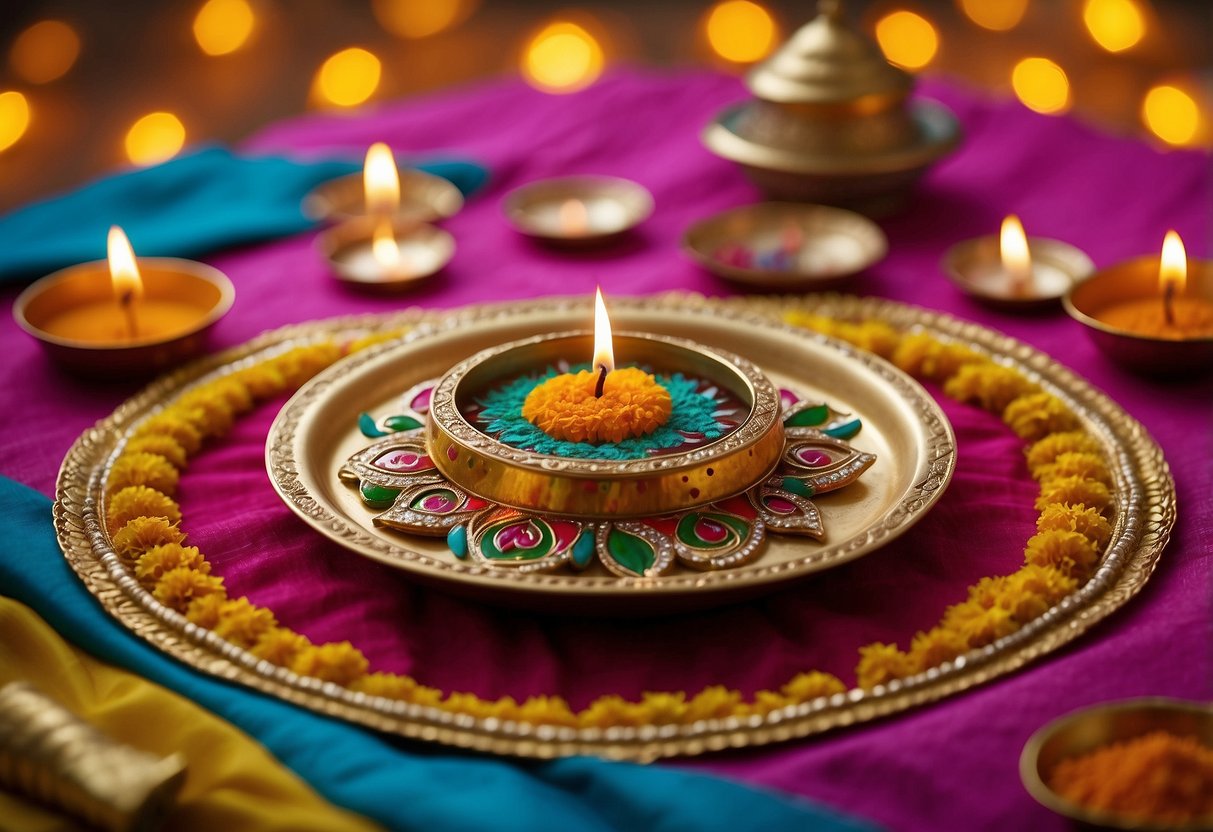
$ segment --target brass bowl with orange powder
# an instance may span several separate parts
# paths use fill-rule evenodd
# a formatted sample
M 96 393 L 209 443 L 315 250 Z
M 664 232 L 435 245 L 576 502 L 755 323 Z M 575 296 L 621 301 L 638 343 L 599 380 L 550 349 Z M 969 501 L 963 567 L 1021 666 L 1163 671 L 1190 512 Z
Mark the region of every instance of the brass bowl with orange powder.
M 566 332 L 516 341 L 482 351 L 452 368 L 435 386 L 427 430 L 427 448 L 435 465 L 447 480 L 487 500 L 522 510 L 567 517 L 647 517 L 688 510 L 742 493 L 772 472 L 784 449 L 780 395 L 772 382 L 753 363 L 739 356 L 679 338 L 631 333 L 615 333 L 614 344 L 617 366 L 642 365 L 664 374 L 680 373 L 715 384 L 741 402 L 745 415 L 734 430 L 710 442 L 638 459 L 588 459 L 561 457 L 513 447 L 485 433 L 466 416 L 480 395 L 502 383 L 593 352 L 592 332 Z
M 1100 828 L 1162 832 L 1194 832 L 1213 828 L 1213 817 L 1208 816 L 1180 822 L 1152 817 L 1148 814 L 1132 815 L 1110 812 L 1074 802 L 1054 788 L 1058 766 L 1067 761 L 1082 761 L 1101 749 L 1106 751 L 1116 744 L 1154 741 L 1157 745 L 1160 733 L 1173 740 L 1194 740 L 1205 748 L 1213 749 L 1213 706 L 1162 697 L 1147 697 L 1103 704 L 1069 713 L 1044 726 L 1029 739 L 1020 757 L 1020 774 L 1025 787 L 1036 800 L 1051 810 L 1074 820 Z M 1116 774 L 1135 779 L 1135 796 L 1140 790 L 1141 780 L 1126 765 Z M 1185 807 L 1177 806 L 1172 809 L 1177 815 Z M 1155 768 L 1152 776 L 1164 776 Z M 1115 784 L 1103 784 L 1108 788 L 1115 788 Z

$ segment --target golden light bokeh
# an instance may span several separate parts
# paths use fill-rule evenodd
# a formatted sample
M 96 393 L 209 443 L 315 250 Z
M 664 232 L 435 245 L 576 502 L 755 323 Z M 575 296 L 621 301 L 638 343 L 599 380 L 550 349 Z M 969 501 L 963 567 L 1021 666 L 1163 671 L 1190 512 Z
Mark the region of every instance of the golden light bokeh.
M 920 69 L 926 66 L 934 59 L 939 47 L 939 37 L 935 28 L 926 18 L 907 10 L 898 10 L 885 15 L 877 21 L 875 28 L 876 38 L 887 60 L 906 69 Z
M 1110 52 L 1118 52 L 1131 48 L 1141 40 L 1145 32 L 1145 21 L 1141 10 L 1134 0 L 1086 0 L 1083 10 L 1083 20 L 1091 36 L 1101 47 Z
M 16 143 L 27 131 L 31 118 L 31 112 L 27 99 L 22 93 L 15 91 L 0 92 L 0 153 Z
M 709 44 L 716 54 L 728 61 L 736 63 L 753 63 L 768 56 L 778 42 L 778 28 L 772 15 L 762 6 L 749 0 L 723 0 L 710 8 L 706 15 L 704 27 Z
M 125 138 L 125 150 L 130 161 L 137 165 L 146 166 L 165 161 L 176 155 L 184 145 L 186 136 L 185 128 L 180 119 L 172 112 L 158 111 L 142 116 L 129 129 Z
M 316 96 L 321 102 L 342 107 L 352 107 L 364 103 L 374 94 L 380 82 L 382 71 L 381 62 L 374 54 L 363 48 L 351 47 L 342 50 L 329 57 L 321 66 L 317 73 L 313 87 Z
M 1201 114 L 1196 101 L 1186 92 L 1174 86 L 1168 85 L 1158 85 L 1148 91 L 1143 101 L 1141 112 L 1143 121 L 1149 130 L 1160 139 L 1170 144 L 1180 146 L 1190 144 L 1199 132 L 1201 124 Z
M 207 0 L 198 11 L 193 21 L 193 33 L 196 41 L 202 51 L 209 56 L 222 56 L 236 51 L 247 43 L 256 25 L 255 12 L 247 0 Z
M 380 25 L 390 33 L 406 39 L 418 39 L 432 36 L 455 26 L 467 19 L 475 11 L 479 0 L 373 0 L 372 10 Z
M 589 86 L 601 75 L 605 65 L 605 54 L 601 45 L 586 29 L 570 21 L 557 21 L 546 26 L 530 39 L 525 48 L 522 59 L 522 74 L 533 87 L 552 93 L 571 93 Z
M 958 0 L 958 4 L 966 16 L 977 25 L 993 31 L 1007 31 L 1018 25 L 1027 10 L 1028 0 Z
M 1051 114 L 1064 112 L 1070 105 L 1070 87 L 1068 77 L 1062 68 L 1051 60 L 1041 57 L 1027 57 L 1018 62 L 1013 69 L 1011 79 L 1015 94 L 1024 105 L 1039 113 Z
M 70 25 L 60 20 L 43 20 L 28 27 L 15 39 L 10 55 L 10 63 L 14 71 L 24 80 L 36 84 L 44 84 L 55 80 L 66 74 L 76 62 L 80 52 L 81 42 L 80 37 Z

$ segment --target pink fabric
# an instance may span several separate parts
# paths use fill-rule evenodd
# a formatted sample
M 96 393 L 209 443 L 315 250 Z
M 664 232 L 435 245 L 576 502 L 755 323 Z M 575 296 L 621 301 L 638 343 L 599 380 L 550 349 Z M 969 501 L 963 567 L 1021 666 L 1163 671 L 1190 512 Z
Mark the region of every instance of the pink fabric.
M 1001 329 L 1056 356 L 1117 399 L 1164 447 L 1177 481 L 1181 519 L 1156 575 L 1139 598 L 1079 642 L 1009 678 L 891 720 L 782 746 L 679 763 L 812 797 L 900 829 L 1064 829 L 1065 824 L 1032 801 L 1018 783 L 1017 757 L 1027 736 L 1043 722 L 1074 708 L 1102 700 L 1147 694 L 1213 698 L 1211 541 L 1213 518 L 1209 379 L 1164 384 L 1127 375 L 1102 359 L 1075 324 L 1059 313 L 1026 318 L 993 314 L 963 298 L 938 272 L 938 258 L 951 242 L 993 230 L 1004 213 L 1018 212 L 1031 233 L 1065 239 L 1087 250 L 1100 266 L 1157 249 L 1167 227 L 1178 228 L 1193 256 L 1210 255 L 1209 158 L 1197 152 L 1158 152 L 1134 141 L 1104 136 L 1073 120 L 1039 117 L 1014 104 L 992 102 L 937 81 L 924 89 L 956 110 L 968 134 L 962 150 L 930 174 L 910 214 L 886 222 L 891 255 L 855 282 L 853 290 L 937 308 Z M 281 505 L 265 480 L 263 438 L 276 406 L 265 407 L 191 465 L 180 492 L 192 540 L 206 551 L 231 589 L 275 610 L 281 620 L 317 639 L 348 638 L 365 651 L 376 668 L 411 673 L 430 684 L 488 695 L 558 693 L 580 706 L 599 694 L 724 684 L 748 691 L 781 683 L 800 669 L 821 668 L 852 681 L 857 647 L 874 640 L 908 641 L 979 577 L 1014 570 L 1033 527 L 1035 488 L 1024 470 L 1020 444 L 992 416 L 944 400 L 960 440 L 956 480 L 935 509 L 905 537 L 879 552 L 756 602 L 667 619 L 591 621 L 499 611 L 415 587 L 402 575 L 323 543 Z M 250 149 L 316 152 L 386 140 L 403 151 L 460 153 L 487 163 L 494 173 L 490 188 L 447 223 L 460 247 L 446 274 L 406 302 L 437 306 L 590 291 L 599 280 L 614 295 L 678 288 L 723 295 L 731 290 L 684 259 L 676 249 L 680 232 L 696 218 L 759 198 L 737 170 L 701 149 L 697 132 L 719 107 L 744 96 L 738 80 L 705 74 L 656 75 L 621 73 L 571 98 L 548 97 L 510 81 L 390 106 L 356 119 L 313 116 L 269 129 L 249 143 Z M 60 375 L 8 320 L 0 324 L 6 406 L 0 413 L 0 472 L 51 494 L 58 462 L 76 435 L 134 391 L 130 386 L 88 384 Z M 656 196 L 657 212 L 632 241 L 601 255 L 562 255 L 539 249 L 514 235 L 500 219 L 498 201 L 508 189 L 538 177 L 583 172 L 618 174 L 643 182 Z M 307 235 L 211 258 L 237 285 L 238 302 L 216 333 L 221 344 L 236 344 L 269 327 L 326 315 L 400 308 L 405 301 L 352 294 L 326 275 Z

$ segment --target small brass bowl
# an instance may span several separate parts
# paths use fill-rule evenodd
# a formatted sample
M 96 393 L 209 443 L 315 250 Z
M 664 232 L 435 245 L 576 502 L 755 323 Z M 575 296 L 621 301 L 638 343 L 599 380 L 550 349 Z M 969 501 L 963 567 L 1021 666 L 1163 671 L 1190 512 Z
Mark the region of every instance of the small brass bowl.
M 1149 255 L 1129 260 L 1100 271 L 1073 287 L 1063 298 L 1063 305 L 1069 315 L 1083 325 L 1095 346 L 1109 358 L 1128 369 L 1150 376 L 1169 377 L 1213 371 L 1213 336 L 1194 336 L 1182 338 L 1157 337 L 1135 333 L 1111 326 L 1099 318 L 1101 311 L 1117 303 L 1137 299 L 1157 298 L 1161 306 L 1162 300 L 1158 282 L 1159 256 Z M 1185 295 L 1203 298 L 1213 303 L 1213 262 L 1188 259 Z
M 1038 802 L 1055 812 L 1076 821 L 1103 828 L 1152 832 L 1192 832 L 1213 829 L 1213 817 L 1180 825 L 1159 824 L 1094 810 L 1075 804 L 1055 792 L 1048 784 L 1051 773 L 1062 760 L 1086 754 L 1109 744 L 1133 739 L 1154 731 L 1164 731 L 1180 736 L 1190 736 L 1213 748 L 1213 706 L 1162 697 L 1147 697 L 1102 704 L 1072 712 L 1049 723 L 1034 733 L 1025 746 L 1020 758 L 1020 776 L 1027 790 Z
M 41 343 L 48 356 L 69 371 L 98 378 L 132 377 L 150 375 L 199 355 L 205 350 L 209 331 L 230 309 L 234 302 L 235 290 L 230 280 L 220 270 L 196 261 L 173 258 L 139 257 L 137 261 L 143 285 L 143 300 L 164 299 L 198 306 L 199 316 L 190 326 L 161 337 L 139 338 L 129 342 L 103 343 L 65 337 L 46 331 L 45 326 L 64 310 L 80 304 L 104 301 L 114 296 L 108 261 L 100 260 L 71 266 L 40 279 L 23 290 L 13 305 L 13 315 L 18 325 Z
M 394 217 L 400 220 L 427 222 L 449 218 L 460 211 L 464 203 L 463 195 L 456 186 L 444 178 L 406 167 L 400 167 L 400 206 Z M 330 180 L 319 185 L 304 197 L 302 208 L 305 215 L 316 221 L 337 222 L 367 215 L 363 175 L 359 172 Z
M 887 238 L 878 225 L 862 215 L 841 208 L 793 203 L 767 202 L 731 209 L 696 223 L 685 232 L 682 242 L 684 252 L 706 269 L 723 278 L 754 288 L 783 291 L 816 290 L 833 287 L 882 259 L 888 250 Z M 731 264 L 721 258 L 721 252 L 738 246 L 750 252 L 778 249 L 789 232 L 800 239 L 798 250 L 789 257 L 788 268 L 764 267 L 753 263 L 746 265 Z
M 1014 312 L 1032 312 L 1056 307 L 1061 298 L 1077 283 L 1088 277 L 1094 270 L 1094 264 L 1083 251 L 1063 241 L 1038 237 L 1027 237 L 1028 245 L 1034 269 L 1033 280 L 1021 286 L 1015 285 L 1002 269 L 999 236 L 994 234 L 958 242 L 946 251 L 941 262 L 942 270 L 960 290 L 988 306 Z
M 686 510 L 740 494 L 771 473 L 785 448 L 779 393 L 758 367 L 741 357 L 679 338 L 616 332 L 613 341 L 617 365 L 643 364 L 665 373 L 679 372 L 723 386 L 750 410 L 735 430 L 716 440 L 680 451 L 632 460 L 576 459 L 542 454 L 509 446 L 485 434 L 466 419 L 463 411 L 484 392 L 528 372 L 541 371 L 570 356 L 590 356 L 594 350 L 591 332 L 567 332 L 516 341 L 485 350 L 454 366 L 435 386 L 427 429 L 429 456 L 446 479 L 482 498 L 521 510 L 582 519 L 649 517 Z
M 609 176 L 581 175 L 540 180 L 520 187 L 507 194 L 502 203 L 502 209 L 508 222 L 520 233 L 549 244 L 570 247 L 594 246 L 612 242 L 648 218 L 654 210 L 653 196 L 642 185 L 627 179 Z
M 382 265 L 372 254 L 372 243 L 377 221 L 370 217 L 357 217 L 338 224 L 318 235 L 316 245 L 338 279 L 364 290 L 392 292 L 406 290 L 439 272 L 453 257 L 455 250 L 454 237 L 444 230 L 429 224 L 397 219 L 391 222 L 393 236 L 396 241 L 399 261 L 393 266 Z

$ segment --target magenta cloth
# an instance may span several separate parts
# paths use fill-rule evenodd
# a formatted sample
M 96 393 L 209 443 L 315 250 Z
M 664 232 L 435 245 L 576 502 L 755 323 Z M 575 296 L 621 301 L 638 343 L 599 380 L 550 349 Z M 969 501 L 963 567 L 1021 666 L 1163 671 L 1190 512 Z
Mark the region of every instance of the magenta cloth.
M 1062 312 L 1030 318 L 999 316 L 964 299 L 940 274 L 937 262 L 948 244 L 994 230 L 1005 213 L 1018 213 L 1031 233 L 1072 241 L 1102 265 L 1157 250 L 1168 227 L 1180 230 L 1192 255 L 1210 255 L 1209 156 L 1196 152 L 1160 152 L 1136 141 L 1104 135 L 1070 118 L 1050 118 L 934 80 L 923 91 L 954 108 L 968 135 L 962 149 L 928 175 L 910 214 L 885 222 L 890 256 L 856 281 L 852 290 L 928 306 L 981 322 L 1041 348 L 1109 393 L 1148 428 L 1166 451 L 1179 489 L 1180 522 L 1156 574 L 1139 598 L 1073 645 L 1016 674 L 968 693 L 882 722 L 776 747 L 674 762 L 810 797 L 901 830 L 1068 828 L 1023 792 L 1016 761 L 1028 734 L 1047 720 L 1087 703 L 1146 694 L 1213 698 L 1213 572 L 1209 541 L 1213 538 L 1213 388 L 1208 379 L 1164 384 L 1128 375 L 1106 362 Z M 273 609 L 282 622 L 316 639 L 348 639 L 365 651 L 377 669 L 412 673 L 428 684 L 493 696 L 556 693 L 581 706 L 598 694 L 725 685 L 746 690 L 778 685 L 799 671 L 819 667 L 852 682 L 857 648 L 876 639 L 905 644 L 980 577 L 1014 571 L 1033 528 L 1035 487 L 1026 474 L 1020 444 L 998 420 L 973 408 L 943 401 L 960 439 L 955 482 L 927 518 L 897 542 L 859 561 L 749 604 L 666 619 L 591 621 L 499 611 L 412 586 L 403 575 L 323 542 L 282 506 L 269 487 L 262 461 L 264 435 L 277 406 L 267 406 L 194 461 L 180 487 L 187 529 L 233 590 Z M 446 224 L 460 247 L 446 274 L 406 301 L 434 307 L 553 294 L 589 294 L 600 281 L 611 296 L 683 288 L 720 296 L 732 291 L 678 253 L 679 234 L 696 218 L 760 198 L 738 170 L 702 149 L 698 130 L 721 107 L 745 95 L 738 80 L 717 75 L 620 73 L 577 95 L 553 98 L 509 80 L 381 108 L 361 118 L 314 116 L 272 127 L 248 143 L 248 149 L 316 153 L 387 140 L 402 152 L 455 152 L 489 165 L 492 186 Z M 58 463 L 74 438 L 133 391 L 129 386 L 87 384 L 61 375 L 10 320 L 0 324 L 6 406 L 0 414 L 0 472 L 51 494 Z M 509 189 L 537 178 L 572 173 L 616 174 L 640 181 L 656 196 L 657 211 L 633 239 L 599 256 L 546 252 L 514 234 L 501 219 L 498 200 Z M 237 284 L 237 303 L 216 333 L 221 344 L 236 344 L 268 328 L 315 317 L 401 308 L 406 302 L 351 293 L 329 276 L 306 235 L 211 257 Z

